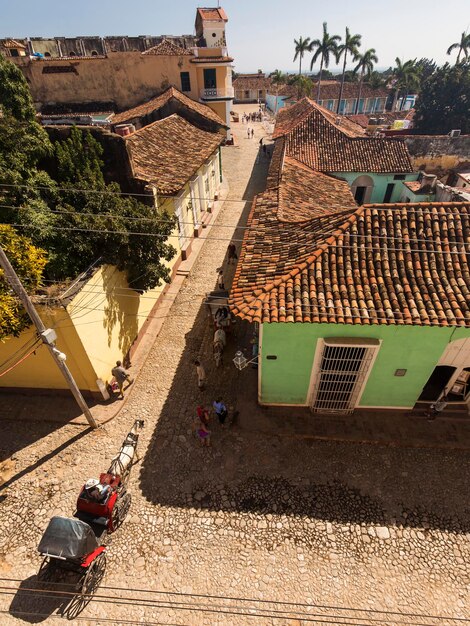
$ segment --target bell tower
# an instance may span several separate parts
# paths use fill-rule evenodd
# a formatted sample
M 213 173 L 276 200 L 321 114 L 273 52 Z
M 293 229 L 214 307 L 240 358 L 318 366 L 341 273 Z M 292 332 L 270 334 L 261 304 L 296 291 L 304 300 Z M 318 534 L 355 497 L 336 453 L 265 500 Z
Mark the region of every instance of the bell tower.
M 200 47 L 217 48 L 226 47 L 225 29 L 225 25 L 229 20 L 223 8 L 217 8 L 198 8 L 195 23 L 196 37 L 198 38 Z

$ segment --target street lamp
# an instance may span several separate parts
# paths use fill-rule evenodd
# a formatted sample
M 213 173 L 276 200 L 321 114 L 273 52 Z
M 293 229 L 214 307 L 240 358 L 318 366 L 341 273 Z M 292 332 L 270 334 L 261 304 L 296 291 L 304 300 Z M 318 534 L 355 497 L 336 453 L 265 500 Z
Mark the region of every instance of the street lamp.
M 236 368 L 240 371 L 247 367 L 250 364 L 258 360 L 258 356 L 255 357 L 250 360 L 248 360 L 240 350 L 238 351 L 237 351 L 233 360 L 233 362 Z

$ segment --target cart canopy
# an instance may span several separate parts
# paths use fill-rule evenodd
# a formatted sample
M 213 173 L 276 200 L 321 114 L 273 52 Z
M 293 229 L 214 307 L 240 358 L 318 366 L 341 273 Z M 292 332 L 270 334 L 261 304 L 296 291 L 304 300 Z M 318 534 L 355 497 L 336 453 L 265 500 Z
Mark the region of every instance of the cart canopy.
M 89 525 L 77 519 L 56 516 L 51 519 L 47 528 L 43 535 L 38 547 L 38 551 L 42 554 L 70 559 L 74 560 L 81 559 L 92 552 L 98 547 L 98 543 L 95 534 Z

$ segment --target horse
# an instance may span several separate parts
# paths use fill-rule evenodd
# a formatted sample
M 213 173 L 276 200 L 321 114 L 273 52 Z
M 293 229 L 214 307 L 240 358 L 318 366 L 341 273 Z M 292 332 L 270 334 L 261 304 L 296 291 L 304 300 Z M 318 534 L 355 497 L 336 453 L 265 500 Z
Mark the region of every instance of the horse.
M 216 366 L 219 367 L 222 362 L 222 355 L 224 348 L 226 344 L 226 336 L 225 332 L 222 328 L 218 328 L 214 333 L 213 344 L 213 353 Z
M 140 432 L 144 425 L 144 420 L 135 420 L 134 424 L 122 444 L 120 451 L 112 460 L 107 473 L 114 475 L 120 475 L 124 482 L 127 477 L 133 464 L 135 463 L 134 458 L 136 455 L 136 450 Z

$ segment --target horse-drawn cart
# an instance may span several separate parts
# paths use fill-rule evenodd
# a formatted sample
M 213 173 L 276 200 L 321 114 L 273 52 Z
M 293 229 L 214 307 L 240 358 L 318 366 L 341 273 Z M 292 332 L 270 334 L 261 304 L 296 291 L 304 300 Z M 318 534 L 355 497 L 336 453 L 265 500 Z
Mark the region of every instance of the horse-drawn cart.
M 99 479 L 89 479 L 81 489 L 77 501 L 76 511 L 73 518 L 56 516 L 51 519 L 38 546 L 39 553 L 44 557 L 38 573 L 38 580 L 42 583 L 57 583 L 73 577 L 73 591 L 83 600 L 82 604 L 70 603 L 75 607 L 71 615 L 76 616 L 78 607 L 83 607 L 89 601 L 99 585 L 105 573 L 106 559 L 105 538 L 120 526 L 128 512 L 131 502 L 131 497 L 127 490 L 127 483 L 131 469 L 135 463 L 136 449 L 140 431 L 144 424 L 142 420 L 136 420 L 132 428 L 126 437 L 119 452 L 113 460 L 107 472 L 101 473 Z

